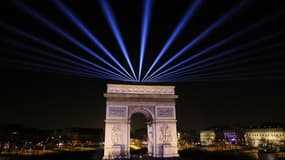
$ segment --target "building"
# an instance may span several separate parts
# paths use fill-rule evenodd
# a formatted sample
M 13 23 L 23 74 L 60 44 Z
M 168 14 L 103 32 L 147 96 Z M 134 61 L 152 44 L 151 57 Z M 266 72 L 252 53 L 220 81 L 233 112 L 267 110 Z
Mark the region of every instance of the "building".
M 104 153 L 103 159 L 122 159 L 131 157 L 130 146 L 130 131 L 132 130 L 130 121 L 133 115 L 139 113 L 143 114 L 145 116 L 147 123 L 147 135 L 148 145 L 147 150 L 149 156 L 160 158 L 173 157 L 179 157 L 177 144 L 176 113 L 175 102 L 178 97 L 175 93 L 175 86 L 165 86 L 143 85 L 107 84 L 107 91 L 104 95 L 106 99 L 106 109 L 105 130 Z
M 280 128 L 259 128 L 257 129 L 250 129 L 245 132 L 244 136 L 246 145 L 253 147 L 273 147 L 277 146 L 284 145 L 285 138 L 285 134 L 284 129 Z
M 216 136 L 215 131 L 211 130 L 203 130 L 205 131 L 201 131 L 200 134 L 200 139 L 201 145 L 206 146 L 215 144 L 215 138 Z
M 237 144 L 237 135 L 235 131 L 233 130 L 226 130 L 222 133 L 224 133 L 224 142 L 227 144 Z

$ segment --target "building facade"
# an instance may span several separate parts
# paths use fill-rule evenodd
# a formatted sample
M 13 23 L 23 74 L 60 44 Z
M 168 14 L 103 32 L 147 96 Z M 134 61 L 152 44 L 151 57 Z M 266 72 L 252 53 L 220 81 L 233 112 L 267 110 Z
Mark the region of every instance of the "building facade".
M 237 144 L 237 136 L 236 131 L 232 130 L 226 130 L 222 133 L 224 133 L 224 142 L 227 144 Z
M 285 133 L 283 129 L 281 128 L 261 128 L 259 129 L 250 129 L 246 131 L 244 136 L 246 145 L 253 147 L 260 147 L 277 146 L 284 145 L 285 137 Z
M 206 146 L 210 145 L 214 145 L 215 143 L 215 138 L 216 136 L 215 131 L 209 130 L 203 130 L 205 131 L 201 131 L 200 134 L 200 139 L 201 145 Z

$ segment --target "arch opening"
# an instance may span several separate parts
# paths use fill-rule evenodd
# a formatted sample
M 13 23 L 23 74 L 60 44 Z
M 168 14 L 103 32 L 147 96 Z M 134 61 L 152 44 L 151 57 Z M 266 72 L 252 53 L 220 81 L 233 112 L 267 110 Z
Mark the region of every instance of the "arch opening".
M 132 144 L 137 143 L 139 146 L 137 151 L 133 150 L 130 148 L 131 154 L 132 155 L 136 158 L 135 156 L 143 156 L 141 155 L 148 156 L 152 156 L 154 148 L 153 141 L 153 127 L 152 125 L 154 117 L 153 112 L 146 107 L 141 107 L 137 106 L 131 107 L 133 106 L 128 106 L 132 108 L 129 112 L 130 130 L 130 138 L 132 138 L 132 133 L 134 126 L 132 122 L 133 118 L 134 119 L 137 115 L 139 119 L 138 120 L 140 124 L 136 127 L 143 127 L 144 130 L 140 130 L 139 132 L 141 132 L 145 135 L 140 135 L 140 139 L 136 139 L 130 140 L 130 146 L 131 147 Z M 137 142 L 133 141 L 136 140 Z
M 129 120 L 131 119 L 134 114 L 140 114 L 144 115 L 147 121 L 148 122 L 152 121 L 154 118 L 154 117 L 153 113 L 144 107 L 136 107 L 130 111 L 129 112 L 129 117 L 128 115 Z M 130 107 L 132 107 L 131 105 Z
M 147 118 L 145 115 L 145 114 L 137 112 L 137 113 L 132 114 L 130 121 L 130 152 L 132 157 L 135 158 L 143 155 L 147 155 L 148 151 L 148 143 L 147 124 Z

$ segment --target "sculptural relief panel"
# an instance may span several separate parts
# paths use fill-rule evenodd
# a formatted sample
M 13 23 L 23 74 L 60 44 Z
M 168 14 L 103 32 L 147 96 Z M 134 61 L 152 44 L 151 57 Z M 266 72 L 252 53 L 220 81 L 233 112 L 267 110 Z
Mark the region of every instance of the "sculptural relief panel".
M 160 119 L 170 119 L 168 118 L 172 119 L 175 119 L 175 108 L 174 110 L 173 106 L 159 106 L 157 107 L 156 108 L 156 116 Z
M 127 107 L 121 107 L 115 106 L 117 107 L 111 106 L 109 106 L 108 109 L 107 113 L 108 117 L 114 118 L 119 117 L 125 118 L 127 115 Z
M 174 116 L 174 112 L 173 108 L 158 108 L 158 116 L 161 117 L 173 117 Z
M 164 124 L 160 126 L 160 135 L 159 137 L 160 143 L 165 144 L 170 144 L 172 141 L 171 129 L 169 125 L 165 124 Z
M 111 137 L 110 137 L 113 144 L 120 144 L 121 142 L 121 133 L 122 135 L 121 126 L 119 125 L 114 125 L 111 130 Z

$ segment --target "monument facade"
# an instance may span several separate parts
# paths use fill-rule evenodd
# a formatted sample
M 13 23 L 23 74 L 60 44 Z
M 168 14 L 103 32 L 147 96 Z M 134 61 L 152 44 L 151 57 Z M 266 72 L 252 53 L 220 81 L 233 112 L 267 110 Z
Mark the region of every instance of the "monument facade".
M 178 97 L 175 93 L 175 86 L 162 86 L 140 85 L 129 85 L 107 84 L 107 91 L 104 95 L 106 99 L 106 109 L 105 132 L 104 155 L 103 159 L 130 158 L 130 134 L 131 126 L 130 124 L 131 116 L 136 113 L 141 113 L 146 116 L 147 122 L 148 148 L 148 154 L 153 157 L 178 157 L 177 144 L 177 138 L 175 101 Z

